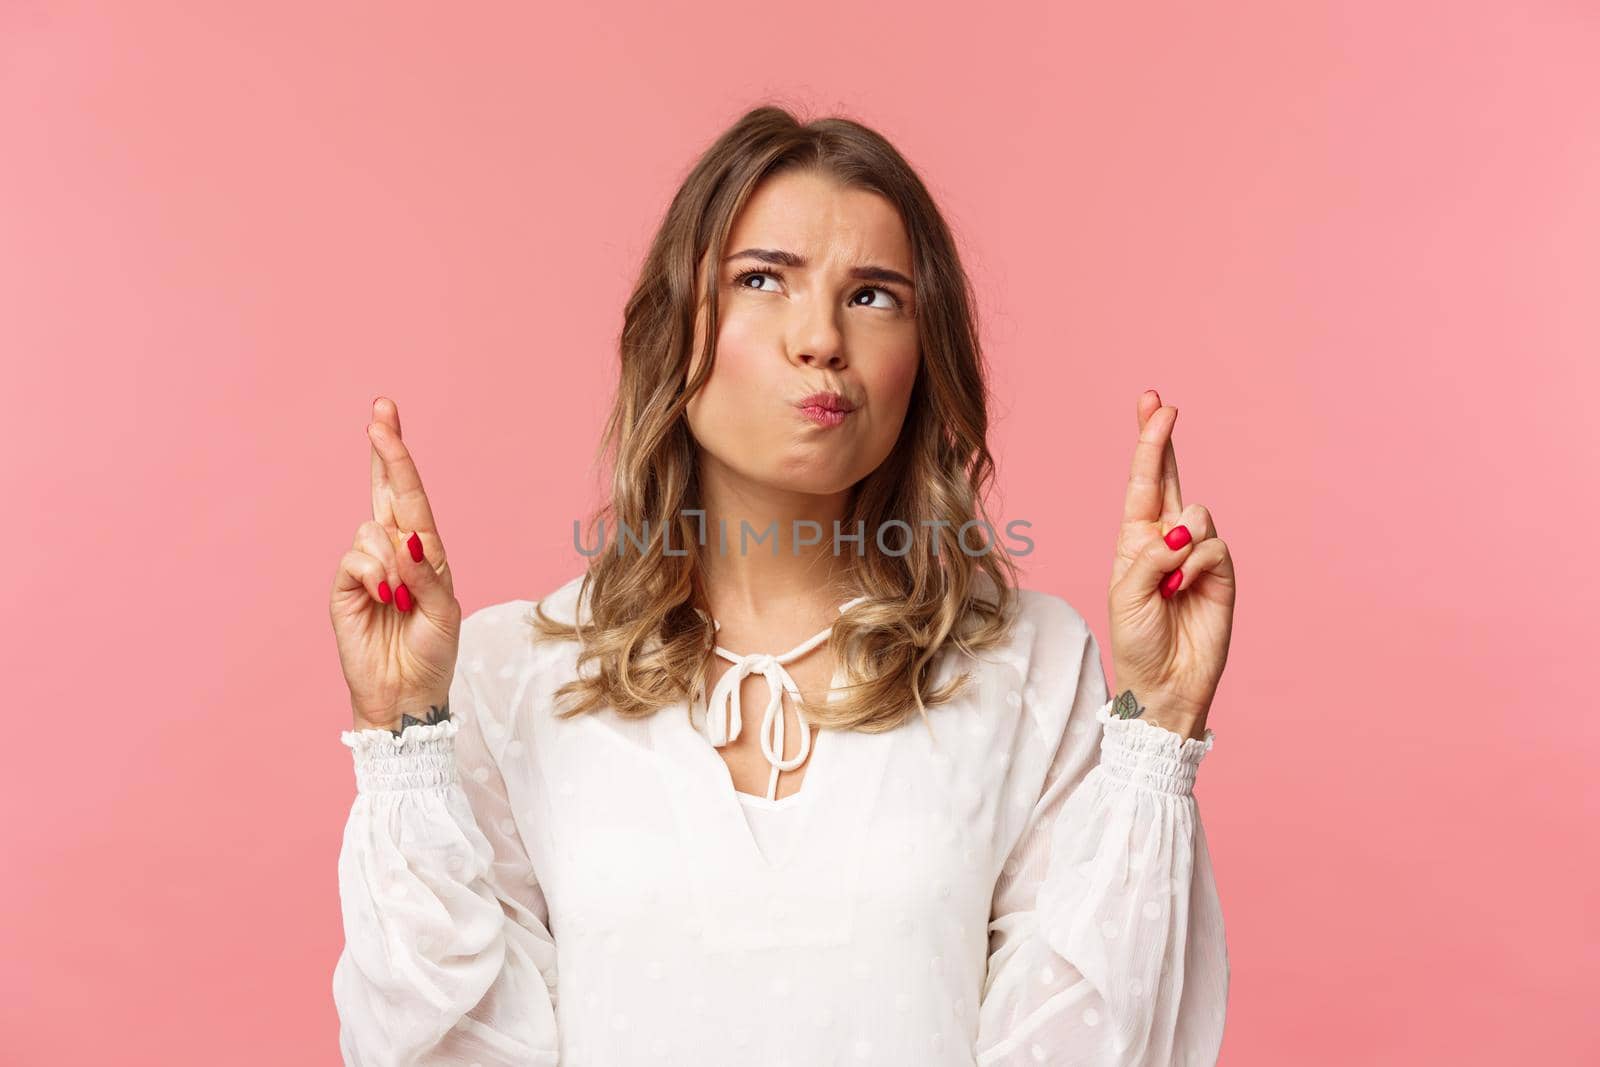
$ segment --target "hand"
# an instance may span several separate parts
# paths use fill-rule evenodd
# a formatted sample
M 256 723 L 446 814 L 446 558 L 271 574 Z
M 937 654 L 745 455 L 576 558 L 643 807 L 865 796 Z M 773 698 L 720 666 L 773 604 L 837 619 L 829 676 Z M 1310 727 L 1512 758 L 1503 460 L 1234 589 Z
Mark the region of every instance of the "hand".
M 373 419 L 365 429 L 371 448 L 372 519 L 359 526 L 353 547 L 341 557 L 331 593 L 330 612 L 343 671 L 350 694 L 355 728 L 401 730 L 412 721 L 431 723 L 448 719 L 448 695 L 455 668 L 462 614 L 441 540 L 415 464 L 401 436 L 397 406 L 381 396 L 373 403 Z
M 1233 563 L 1207 508 L 1197 504 L 1183 506 L 1172 435 L 1178 408 L 1163 405 L 1153 389 L 1140 395 L 1137 408 L 1140 432 L 1134 455 L 1108 597 L 1118 715 L 1137 716 L 1190 737 L 1202 737 L 1210 706 L 1227 659 L 1236 593 Z M 1189 540 L 1172 530 L 1186 526 Z

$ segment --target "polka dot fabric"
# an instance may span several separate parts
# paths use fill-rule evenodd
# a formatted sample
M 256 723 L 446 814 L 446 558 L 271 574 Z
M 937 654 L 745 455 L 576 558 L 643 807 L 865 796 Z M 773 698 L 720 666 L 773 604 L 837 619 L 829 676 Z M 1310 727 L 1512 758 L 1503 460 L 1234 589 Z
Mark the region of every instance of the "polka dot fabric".
M 607 712 L 558 720 L 554 690 L 578 674 L 575 643 L 531 640 L 528 599 L 487 606 L 464 620 L 449 721 L 404 732 L 345 731 L 357 785 L 338 863 L 346 943 L 332 975 L 346 1065 L 729 1065 L 1135 1065 L 1215 1063 L 1229 981 L 1222 921 L 1192 786 L 1213 735 L 1190 740 L 1140 720 L 1112 719 L 1098 645 L 1081 616 L 1062 598 L 1022 589 L 1011 641 L 976 658 L 949 648 L 938 661 L 934 685 L 963 672 L 973 680 L 957 700 L 885 733 L 818 731 L 800 792 L 777 803 L 738 794 L 690 701 L 635 721 Z M 542 600 L 546 613 L 569 619 L 580 614 L 576 577 Z
M 1213 732 L 1192 740 L 1139 719 L 1122 720 L 1111 715 L 1096 642 L 1090 637 L 1079 672 L 1090 684 L 1079 688 L 1072 716 L 1099 725 L 1093 733 L 1065 730 L 1027 829 L 997 883 L 989 964 L 976 1057 L 977 1064 L 1213 1065 L 1222 1039 L 1229 975 L 1221 910 L 1192 787 L 1198 765 L 1213 744 Z

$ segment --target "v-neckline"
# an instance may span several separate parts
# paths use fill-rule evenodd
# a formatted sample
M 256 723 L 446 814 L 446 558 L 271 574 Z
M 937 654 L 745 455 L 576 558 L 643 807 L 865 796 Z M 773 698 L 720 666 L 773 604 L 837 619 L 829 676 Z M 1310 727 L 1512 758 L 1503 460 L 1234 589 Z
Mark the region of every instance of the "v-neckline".
M 691 699 L 682 699 L 648 717 L 649 735 L 667 786 L 664 797 L 672 810 L 684 873 L 691 881 L 703 946 L 710 952 L 740 952 L 769 947 L 849 944 L 857 901 L 847 887 L 857 884 L 896 732 L 818 731 L 829 735 L 796 794 L 792 825 L 784 826 L 778 853 L 770 857 L 762 850 L 729 767 L 694 720 Z M 839 693 L 843 666 L 836 666 L 830 701 Z M 815 907 L 817 901 L 832 901 L 832 907 Z
M 806 773 L 797 792 L 776 800 L 776 810 L 795 809 L 796 824 L 786 836 L 786 844 L 777 856 L 768 856 L 761 848 L 744 809 L 745 797 L 760 801 L 772 811 L 774 805 L 764 795 L 749 793 L 737 789 L 729 766 L 695 721 L 692 709 L 684 720 L 700 755 L 721 769 L 714 790 L 720 796 L 719 805 L 737 826 L 747 852 L 768 873 L 778 873 L 788 868 L 794 858 L 796 849 L 804 838 L 817 797 L 810 794 L 818 785 L 825 787 L 832 762 L 833 736 L 823 745 L 822 736 L 833 732 L 814 727 Z M 835 700 L 844 676 L 843 665 L 837 665 L 825 699 L 829 704 Z M 827 759 L 821 756 L 823 749 L 831 753 Z

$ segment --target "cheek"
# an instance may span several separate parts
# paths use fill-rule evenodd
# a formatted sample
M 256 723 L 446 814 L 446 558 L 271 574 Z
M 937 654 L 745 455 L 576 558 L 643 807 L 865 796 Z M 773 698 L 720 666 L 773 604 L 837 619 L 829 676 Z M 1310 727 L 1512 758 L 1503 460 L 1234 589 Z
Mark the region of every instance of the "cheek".
M 715 363 L 707 380 L 690 402 L 688 412 L 692 428 L 698 440 L 713 447 L 719 442 L 752 441 L 763 428 L 772 426 L 773 413 L 783 397 L 781 381 L 774 380 L 773 361 L 761 357 L 761 345 L 741 323 L 724 320 L 721 327 Z
M 903 412 L 908 405 L 919 368 L 919 354 L 914 347 L 895 358 L 884 361 L 876 370 L 868 386 L 871 395 L 879 398 L 881 406 L 886 410 Z
M 861 450 L 857 458 L 864 466 L 863 475 L 878 466 L 890 453 L 903 431 L 919 366 L 917 354 L 914 348 L 909 354 L 877 364 L 864 382 L 870 398 L 873 416 L 860 443 Z
M 716 361 L 706 385 L 707 394 L 718 398 L 719 403 L 757 404 L 771 391 L 774 368 L 771 360 L 762 357 L 762 340 L 747 324 L 724 320 L 718 339 Z

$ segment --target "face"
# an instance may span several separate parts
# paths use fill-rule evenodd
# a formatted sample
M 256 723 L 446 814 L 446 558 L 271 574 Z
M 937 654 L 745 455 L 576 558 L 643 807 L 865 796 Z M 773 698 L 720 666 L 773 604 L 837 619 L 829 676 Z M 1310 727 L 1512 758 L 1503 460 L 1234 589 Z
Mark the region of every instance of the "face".
M 892 451 L 904 421 L 919 362 L 910 242 L 896 209 L 877 193 L 850 188 L 815 173 L 786 172 L 769 177 L 753 192 L 731 229 L 726 261 L 716 268 L 720 317 L 716 359 L 711 375 L 686 408 L 690 429 L 699 447 L 702 478 L 811 494 L 842 493 L 875 469 Z M 694 369 L 704 342 L 706 260 L 701 258 Z M 840 393 L 848 413 L 840 414 L 804 403 L 816 393 Z

